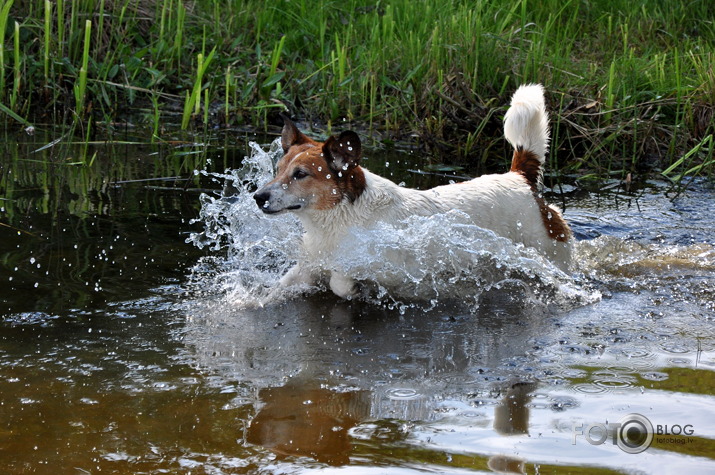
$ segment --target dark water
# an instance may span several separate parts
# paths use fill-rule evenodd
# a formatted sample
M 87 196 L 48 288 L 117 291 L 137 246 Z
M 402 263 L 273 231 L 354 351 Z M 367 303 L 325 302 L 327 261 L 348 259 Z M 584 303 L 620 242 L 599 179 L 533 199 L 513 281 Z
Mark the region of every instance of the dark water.
M 197 145 L 98 144 L 87 147 L 64 144 L 32 153 L 56 137 L 49 135 L 5 142 L 0 167 L 0 463 L 3 473 L 300 473 L 312 471 L 350 473 L 474 472 L 539 473 L 609 472 L 662 473 L 663 468 L 689 473 L 715 473 L 715 216 L 715 188 L 700 180 L 676 198 L 661 181 L 640 184 L 628 193 L 606 184 L 597 192 L 568 186 L 548 198 L 566 205 L 566 215 L 579 239 L 577 272 L 564 276 L 526 252 L 511 257 L 497 239 L 456 240 L 447 220 L 429 239 L 459 256 L 468 251 L 491 266 L 489 274 L 474 268 L 469 275 L 435 278 L 412 274 L 419 289 L 430 286 L 440 297 L 417 303 L 388 291 L 345 302 L 317 289 L 271 302 L 261 298 L 281 267 L 290 261 L 298 231 L 289 217 L 268 220 L 246 207 L 249 182 L 264 172 L 226 174 L 240 190 L 234 200 L 200 197 L 202 190 L 219 189 L 225 181 L 193 170 L 238 169 L 249 146 L 227 138 Z M 450 180 L 408 171 L 422 167 L 414 155 L 372 152 L 366 165 L 396 180 L 423 187 Z M 645 416 L 656 432 L 647 450 L 633 454 L 614 444 L 614 434 L 599 432 L 608 424 L 618 432 L 640 422 L 629 414 Z M 375 262 L 381 254 L 365 252 L 365 260 Z M 449 298 L 449 289 L 459 289 L 460 299 Z

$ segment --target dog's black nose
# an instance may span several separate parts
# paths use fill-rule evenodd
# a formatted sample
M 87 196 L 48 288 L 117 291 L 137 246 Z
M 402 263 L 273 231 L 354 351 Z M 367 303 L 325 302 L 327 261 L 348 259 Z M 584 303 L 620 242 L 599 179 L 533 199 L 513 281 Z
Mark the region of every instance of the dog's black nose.
M 266 191 L 259 191 L 253 195 L 253 197 L 257 204 L 259 208 L 263 209 L 270 198 L 270 193 Z

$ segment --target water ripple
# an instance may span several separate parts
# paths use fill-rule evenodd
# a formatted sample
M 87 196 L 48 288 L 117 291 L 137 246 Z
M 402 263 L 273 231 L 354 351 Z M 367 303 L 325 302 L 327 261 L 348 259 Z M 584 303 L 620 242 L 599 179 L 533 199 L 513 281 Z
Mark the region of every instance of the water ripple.
M 593 395 L 606 393 L 611 391 L 612 388 L 610 387 L 598 385 L 594 383 L 580 383 L 572 386 L 571 389 L 576 392 L 583 394 Z
M 667 373 L 654 371 L 650 371 L 650 372 L 641 373 L 640 376 L 644 379 L 652 381 L 663 381 L 669 379 L 669 375 Z
M 386 390 L 385 394 L 388 399 L 395 400 L 412 400 L 421 397 L 421 394 L 415 390 L 410 388 L 391 388 Z
M 634 377 L 616 372 L 606 371 L 601 371 L 594 373 L 593 380 L 594 384 L 601 387 L 622 389 L 625 388 L 633 387 L 636 381 Z
M 678 354 L 678 353 L 682 354 L 691 352 L 691 349 L 686 347 L 683 345 L 676 343 L 668 342 L 670 343 L 665 343 L 660 346 L 665 351 L 669 353 L 674 353 Z

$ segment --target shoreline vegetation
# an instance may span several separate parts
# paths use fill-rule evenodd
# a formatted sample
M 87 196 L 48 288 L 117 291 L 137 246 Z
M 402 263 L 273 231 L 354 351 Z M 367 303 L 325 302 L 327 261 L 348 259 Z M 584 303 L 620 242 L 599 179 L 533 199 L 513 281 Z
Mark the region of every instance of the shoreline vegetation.
M 281 123 L 278 114 L 283 110 L 326 133 L 355 127 L 377 146 L 417 143 L 433 161 L 448 167 L 487 171 L 503 165 L 506 158 L 502 121 L 511 94 L 521 83 L 540 82 L 546 87 L 553 131 L 549 168 L 559 173 L 625 180 L 630 175 L 659 173 L 679 183 L 686 176 L 715 174 L 712 137 L 715 130 L 715 3 L 710 0 L 675 1 L 657 0 L 513 0 L 509 1 L 409 0 L 275 0 L 271 2 L 216 0 L 0 0 L 0 31 L 4 32 L 0 55 L 0 115 L 8 131 L 40 124 L 59 125 L 88 140 L 96 132 L 110 135 L 118 123 L 147 128 L 158 141 L 180 129 L 193 136 L 209 133 L 218 127 L 264 129 Z

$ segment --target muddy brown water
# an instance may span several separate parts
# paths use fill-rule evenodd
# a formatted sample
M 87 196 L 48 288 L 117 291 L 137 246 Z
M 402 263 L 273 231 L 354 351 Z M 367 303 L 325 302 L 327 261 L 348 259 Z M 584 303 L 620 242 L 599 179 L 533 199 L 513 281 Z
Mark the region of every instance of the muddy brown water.
M 52 137 L 6 140 L 0 166 L 0 466 L 3 473 L 332 473 L 603 472 L 662 473 L 663 467 L 682 473 L 715 473 L 715 216 L 715 187 L 696 178 L 687 191 L 675 197 L 663 181 L 643 182 L 628 193 L 605 183 L 598 192 L 568 185 L 546 193 L 551 202 L 566 203 L 566 215 L 578 238 L 578 270 L 566 277 L 524 255 L 515 260 L 503 255 L 498 241 L 484 244 L 494 268 L 518 267 L 487 283 L 485 274 L 429 281 L 440 296 L 418 304 L 390 290 L 345 302 L 318 288 L 261 306 L 252 300 L 276 271 L 265 254 L 255 255 L 265 225 L 294 236 L 291 220 L 257 224 L 256 216 L 238 212 L 246 194 L 236 190 L 239 203 L 219 197 L 225 181 L 218 175 L 192 173 L 194 168 L 222 174 L 226 168 L 239 169 L 249 146 L 218 141 L 196 146 L 124 144 L 55 147 L 35 152 Z M 420 166 L 414 154 L 371 151 L 366 163 L 371 169 L 413 186 L 428 186 L 451 179 L 415 173 Z M 436 242 L 454 253 L 467 252 L 446 233 Z M 449 298 L 450 285 L 470 295 L 467 304 Z M 82 156 L 95 159 L 91 165 L 76 164 Z

